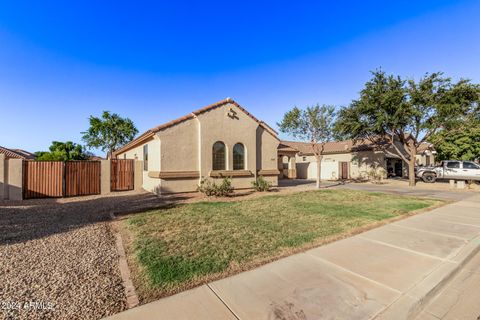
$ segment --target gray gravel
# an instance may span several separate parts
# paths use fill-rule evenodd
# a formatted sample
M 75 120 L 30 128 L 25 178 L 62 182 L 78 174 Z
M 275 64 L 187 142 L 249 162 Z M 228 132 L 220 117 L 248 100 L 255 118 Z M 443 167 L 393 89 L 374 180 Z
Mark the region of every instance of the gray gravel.
M 66 199 L 31 200 L 23 202 L 0 202 L 0 318 L 9 319 L 96 319 L 122 311 L 126 308 L 123 284 L 118 267 L 118 256 L 116 250 L 114 237 L 108 225 L 109 213 L 121 207 L 128 207 L 132 200 L 140 201 L 139 196 L 111 197 L 104 198 L 90 197 Z

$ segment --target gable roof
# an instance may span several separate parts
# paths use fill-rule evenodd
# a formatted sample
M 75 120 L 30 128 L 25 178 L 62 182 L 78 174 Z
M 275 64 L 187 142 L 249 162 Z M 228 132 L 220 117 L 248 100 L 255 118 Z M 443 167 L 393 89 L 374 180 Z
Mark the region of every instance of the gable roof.
M 0 146 L 0 154 L 5 154 L 5 157 L 8 158 L 31 160 L 35 159 L 35 155 L 34 154 L 24 150 L 20 149 L 10 149 L 3 147 Z
M 203 113 L 228 104 L 232 104 L 238 108 L 257 123 L 268 132 L 277 139 L 277 132 L 267 124 L 260 120 L 255 117 L 231 98 L 227 98 L 199 109 L 192 112 L 184 116 L 168 122 L 164 124 L 160 125 L 148 130 L 135 139 L 120 148 L 113 153 L 115 156 L 120 153 L 124 152 L 140 144 L 149 140 L 153 137 L 155 133 L 173 126 L 193 118 Z

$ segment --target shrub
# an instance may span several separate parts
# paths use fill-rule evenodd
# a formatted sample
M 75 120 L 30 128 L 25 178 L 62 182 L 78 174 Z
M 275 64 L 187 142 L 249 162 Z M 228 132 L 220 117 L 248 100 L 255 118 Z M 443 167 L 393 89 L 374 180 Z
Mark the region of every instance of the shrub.
M 260 176 L 254 181 L 252 181 L 252 185 L 255 190 L 255 191 L 259 191 L 263 192 L 265 191 L 269 191 L 272 185 L 271 183 L 267 181 L 261 176 Z
M 370 180 L 374 183 L 382 183 L 385 176 L 385 170 L 382 168 L 371 168 L 367 173 L 369 180 Z
M 231 178 L 227 177 L 225 177 L 220 184 L 217 184 L 213 181 L 207 178 L 202 178 L 201 182 L 197 189 L 200 192 L 208 196 L 215 196 L 219 197 L 226 196 L 230 195 L 233 191 L 234 189 L 231 184 Z

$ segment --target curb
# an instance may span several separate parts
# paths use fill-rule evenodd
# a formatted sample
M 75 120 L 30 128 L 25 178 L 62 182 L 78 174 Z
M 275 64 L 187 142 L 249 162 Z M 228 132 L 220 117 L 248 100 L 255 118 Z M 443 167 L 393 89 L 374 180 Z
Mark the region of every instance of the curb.
M 435 270 L 430 273 L 421 281 L 407 291 L 391 304 L 383 309 L 380 313 L 370 318 L 375 320 L 392 319 L 414 319 L 435 296 L 441 290 L 447 285 L 452 278 L 460 272 L 464 265 L 470 261 L 476 254 L 480 252 L 480 236 L 470 240 L 455 256 L 449 260 L 442 262 Z
M 126 299 L 127 309 L 133 308 L 139 305 L 139 299 L 132 281 L 130 275 L 130 271 L 128 265 L 121 235 L 118 231 L 114 230 L 115 241 L 117 252 L 119 256 L 119 268 L 125 292 Z M 110 216 L 112 220 L 115 220 L 115 215 L 110 211 Z

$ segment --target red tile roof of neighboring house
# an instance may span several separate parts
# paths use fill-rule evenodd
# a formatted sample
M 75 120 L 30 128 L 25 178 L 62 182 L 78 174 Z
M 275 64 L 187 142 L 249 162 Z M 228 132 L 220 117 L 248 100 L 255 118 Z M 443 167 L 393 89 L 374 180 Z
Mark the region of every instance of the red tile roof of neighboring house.
M 365 141 L 354 143 L 353 140 L 347 140 L 345 141 L 329 142 L 325 143 L 324 148 L 323 154 L 349 153 L 351 152 L 369 150 L 373 149 L 372 143 Z M 289 147 L 295 149 L 302 154 L 308 155 L 309 154 L 313 154 L 312 148 L 312 144 L 307 142 L 285 141 L 281 141 L 281 145 Z M 320 149 L 320 144 L 317 144 L 316 147 Z
M 5 154 L 6 159 L 10 158 L 21 159 L 31 160 L 35 159 L 35 155 L 34 154 L 21 149 L 10 149 L 3 147 L 0 146 L 0 154 Z
M 89 156 L 88 159 L 88 160 L 92 161 L 96 161 L 105 160 L 105 158 L 99 156 L 91 155 L 93 156 Z
M 344 141 L 327 142 L 324 147 L 324 151 L 323 154 L 331 154 L 346 153 L 362 151 L 373 150 L 374 146 L 371 141 L 365 140 L 360 140 L 356 141 L 352 140 L 346 140 Z M 286 150 L 286 148 L 292 148 L 296 150 L 300 153 L 305 155 L 309 155 L 313 154 L 312 148 L 312 144 L 307 142 L 285 141 L 281 141 L 279 148 L 281 150 Z M 434 150 L 433 145 L 429 143 L 422 143 L 418 149 L 418 153 L 424 152 L 426 150 Z M 317 143 L 317 148 L 319 145 Z
M 135 139 L 133 140 L 114 152 L 114 156 L 118 155 L 119 153 L 124 152 L 142 143 L 151 139 L 155 133 L 185 121 L 193 118 L 198 115 L 229 103 L 234 105 L 242 111 L 248 116 L 255 121 L 268 132 L 276 138 L 277 138 L 277 132 L 264 122 L 260 120 L 255 117 L 231 98 L 227 98 L 213 104 L 206 106 L 190 113 L 189 114 L 153 128 L 148 130 Z

